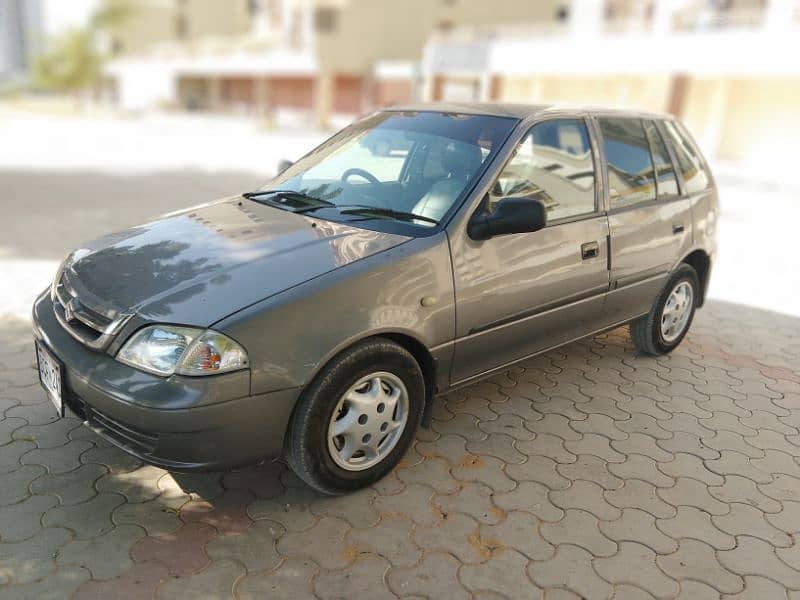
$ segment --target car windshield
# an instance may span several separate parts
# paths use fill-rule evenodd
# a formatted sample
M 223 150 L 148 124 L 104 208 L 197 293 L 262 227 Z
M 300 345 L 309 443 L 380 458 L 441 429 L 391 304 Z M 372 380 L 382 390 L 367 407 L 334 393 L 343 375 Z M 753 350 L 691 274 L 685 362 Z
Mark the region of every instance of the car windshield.
M 249 198 L 327 219 L 354 222 L 379 228 L 388 221 L 415 229 L 434 228 L 457 203 L 481 170 L 482 165 L 499 149 L 518 121 L 509 118 L 434 112 L 381 112 L 354 123 L 318 147 L 257 192 L 249 194 Z

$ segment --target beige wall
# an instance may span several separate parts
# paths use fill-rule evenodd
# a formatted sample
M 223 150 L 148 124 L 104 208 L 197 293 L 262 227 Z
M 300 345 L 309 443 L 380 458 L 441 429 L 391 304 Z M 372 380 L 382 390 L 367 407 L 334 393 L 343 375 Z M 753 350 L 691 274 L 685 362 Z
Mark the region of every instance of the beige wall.
M 800 154 L 798 143 L 800 136 L 800 79 L 733 79 L 728 83 L 727 104 L 723 114 L 717 116 L 722 122 L 718 153 L 719 158 L 754 164 L 770 164 L 774 166 L 796 169 Z
M 500 85 L 500 99 L 509 102 L 533 103 L 537 102 L 548 103 L 585 104 L 614 107 L 624 107 L 655 111 L 665 111 L 670 78 L 662 76 L 574 77 L 541 76 L 520 78 L 502 77 Z
M 341 0 L 336 30 L 329 33 L 318 32 L 317 37 L 323 70 L 357 74 L 368 73 L 376 60 L 421 60 L 424 46 L 431 33 L 444 24 L 455 25 L 491 25 L 552 20 L 557 7 L 565 3 L 558 0 L 540 0 L 525 2 L 510 0 L 457 0 L 450 2 L 438 0 Z
M 194 40 L 209 36 L 228 36 L 247 32 L 250 28 L 250 21 L 247 9 L 247 0 L 186 0 L 179 9 L 178 3 L 168 0 L 129 0 L 131 11 L 129 17 L 112 32 L 111 36 L 123 53 L 142 53 L 155 43 L 178 40 L 176 22 L 180 14 L 185 15 L 187 40 Z

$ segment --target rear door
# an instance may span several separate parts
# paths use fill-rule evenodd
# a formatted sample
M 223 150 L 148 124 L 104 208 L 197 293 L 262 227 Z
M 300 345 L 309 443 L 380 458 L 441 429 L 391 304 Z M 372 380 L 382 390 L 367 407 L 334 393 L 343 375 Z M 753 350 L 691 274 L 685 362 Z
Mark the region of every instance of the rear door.
M 461 229 L 452 233 L 451 242 L 457 309 L 457 331 L 452 378 L 453 383 L 459 383 L 537 352 L 587 334 L 598 327 L 608 286 L 607 250 L 608 222 L 597 191 L 595 160 L 587 120 L 581 116 L 549 119 L 534 124 L 526 133 L 494 181 L 478 210 L 490 212 L 502 197 L 540 199 L 547 208 L 547 227 L 537 232 L 497 236 L 483 241 L 473 240 Z
M 691 205 L 687 198 L 681 195 L 676 174 L 660 128 L 654 120 L 613 116 L 598 116 L 596 120 L 603 149 L 609 208 L 608 218 L 611 238 L 611 288 L 607 299 L 605 317 L 609 325 L 629 320 L 648 311 L 655 297 L 663 287 L 672 268 L 691 245 Z

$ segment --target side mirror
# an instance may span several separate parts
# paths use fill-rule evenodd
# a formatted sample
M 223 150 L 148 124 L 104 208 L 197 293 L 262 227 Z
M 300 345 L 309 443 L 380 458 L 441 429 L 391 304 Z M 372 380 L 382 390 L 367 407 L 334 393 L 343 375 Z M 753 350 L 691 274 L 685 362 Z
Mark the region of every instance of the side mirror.
M 492 213 L 473 217 L 468 226 L 468 235 L 475 240 L 485 240 L 498 235 L 532 232 L 542 229 L 546 224 L 546 209 L 542 201 L 523 198 L 503 198 L 497 204 Z
M 291 167 L 294 163 L 286 159 L 282 159 L 278 161 L 277 171 L 277 175 L 279 175 Z

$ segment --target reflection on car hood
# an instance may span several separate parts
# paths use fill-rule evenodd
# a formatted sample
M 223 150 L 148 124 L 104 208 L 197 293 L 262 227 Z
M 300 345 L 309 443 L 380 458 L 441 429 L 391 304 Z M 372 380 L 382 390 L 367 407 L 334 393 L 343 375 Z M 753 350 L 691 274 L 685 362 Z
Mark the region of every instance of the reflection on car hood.
M 327 272 L 397 245 L 408 239 L 402 236 L 371 231 L 293 213 L 249 201 L 228 199 L 175 213 L 155 221 L 101 238 L 76 251 L 76 259 L 67 272 L 70 283 L 82 303 L 100 310 L 137 314 L 148 320 L 202 326 L 207 326 L 244 307 Z

